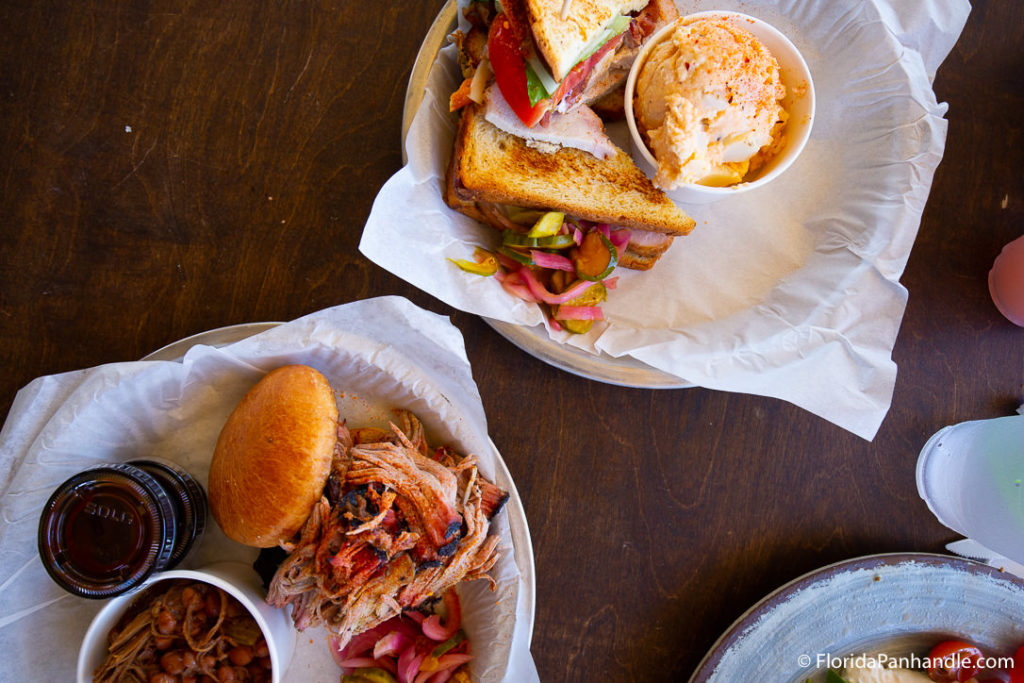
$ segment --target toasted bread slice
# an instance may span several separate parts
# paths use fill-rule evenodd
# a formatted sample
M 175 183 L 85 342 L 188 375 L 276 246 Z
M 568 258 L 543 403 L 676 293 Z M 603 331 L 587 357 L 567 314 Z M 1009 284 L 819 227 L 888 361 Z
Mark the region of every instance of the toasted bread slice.
M 524 140 L 504 132 L 487 122 L 480 107 L 472 104 L 463 111 L 448 172 L 446 201 L 452 208 L 477 218 L 479 204 L 500 204 L 547 210 L 557 210 L 581 219 L 639 230 L 679 235 L 689 234 L 695 222 L 653 184 L 626 153 L 617 147 L 614 156 L 602 160 L 580 150 L 564 147 L 550 154 L 528 146 Z
M 648 0 L 572 0 L 566 19 L 562 19 L 563 0 L 525 0 L 531 30 L 536 44 L 550 68 L 555 79 L 561 81 L 577 62 L 584 51 L 612 22 L 617 16 L 641 10 L 648 4 Z

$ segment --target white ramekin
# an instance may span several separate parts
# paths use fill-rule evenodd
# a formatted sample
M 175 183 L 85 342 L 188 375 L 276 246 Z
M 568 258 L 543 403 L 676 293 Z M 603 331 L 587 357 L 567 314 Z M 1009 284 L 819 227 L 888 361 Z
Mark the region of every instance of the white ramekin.
M 641 168 L 653 179 L 657 168 L 657 162 L 638 129 L 633 110 L 635 87 L 639 72 L 654 46 L 669 35 L 678 24 L 702 17 L 719 17 L 743 28 L 759 39 L 778 61 L 782 80 L 787 93 L 782 105 L 789 114 L 786 129 L 784 146 L 766 165 L 755 179 L 727 187 L 712 187 L 690 183 L 665 192 L 678 203 L 704 204 L 716 201 L 762 187 L 783 173 L 801 153 L 810 135 L 815 111 L 815 94 L 810 72 L 801 54 L 788 38 L 768 23 L 751 16 L 735 12 L 707 11 L 681 17 L 657 31 L 642 47 L 629 73 L 625 87 L 625 112 L 633 157 Z
M 203 582 L 220 588 L 238 600 L 256 620 L 266 640 L 272 664 L 272 682 L 279 683 L 292 658 L 296 635 L 287 611 L 273 608 L 264 601 L 265 592 L 258 576 L 251 567 L 237 563 L 219 563 L 196 570 L 169 570 L 153 575 L 138 589 L 109 600 L 92 621 L 82 641 L 77 664 L 77 683 L 91 683 L 93 671 L 100 665 L 106 655 L 108 634 L 131 604 L 147 589 L 157 583 L 170 580 L 186 580 Z

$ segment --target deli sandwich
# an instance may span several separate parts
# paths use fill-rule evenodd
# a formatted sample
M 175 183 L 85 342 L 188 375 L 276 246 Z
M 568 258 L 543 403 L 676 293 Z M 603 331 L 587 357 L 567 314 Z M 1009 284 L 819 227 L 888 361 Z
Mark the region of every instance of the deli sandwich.
M 621 86 L 641 45 L 655 30 L 679 16 L 672 0 L 472 0 L 462 12 L 472 28 L 454 33 L 463 80 L 450 99 L 450 110 L 461 113 L 443 188 L 444 201 L 451 208 L 501 231 L 500 246 L 474 249 L 474 260 L 449 259 L 463 271 L 495 277 L 508 294 L 540 307 L 550 329 L 584 335 L 605 318 L 601 305 L 618 283 L 617 266 L 643 271 L 652 268 L 678 236 L 689 234 L 695 222 L 664 194 L 608 136 L 603 121 L 588 103 L 613 112 L 623 96 Z
M 641 45 L 659 28 L 679 16 L 673 0 L 501 0 L 470 2 L 463 14 L 473 27 L 464 35 L 457 36 L 464 56 L 473 62 L 473 68 L 452 99 L 452 109 L 464 106 L 471 99 L 478 102 L 481 88 L 491 72 L 503 96 L 526 128 L 533 128 L 553 113 L 566 113 L 581 104 L 593 102 L 622 84 Z M 486 47 L 487 61 L 479 59 Z M 477 67 L 482 64 L 484 73 L 479 73 Z
M 445 201 L 451 208 L 500 230 L 524 232 L 529 226 L 518 222 L 526 209 L 561 212 L 575 219 L 629 229 L 628 243 L 618 253 L 618 265 L 637 270 L 649 270 L 678 236 L 689 234 L 695 222 L 652 183 L 624 151 L 612 145 L 612 151 L 605 159 L 573 147 L 561 147 L 554 151 L 545 151 L 531 145 L 524 139 L 501 130 L 488 121 L 481 106 L 471 105 L 463 109 L 446 178 Z
M 695 222 L 662 193 L 606 133 L 603 122 L 587 103 L 605 99 L 623 82 L 641 44 L 655 30 L 679 15 L 672 0 L 505 0 L 470 2 L 464 11 L 471 28 L 455 35 L 464 82 L 451 97 L 451 109 L 460 111 L 460 121 L 446 175 L 444 198 L 449 207 L 503 231 L 530 232 L 532 216 L 527 210 L 561 212 L 576 226 L 580 221 L 629 229 L 628 243 L 618 246 L 615 265 L 642 270 L 651 269 L 677 236 L 689 234 Z

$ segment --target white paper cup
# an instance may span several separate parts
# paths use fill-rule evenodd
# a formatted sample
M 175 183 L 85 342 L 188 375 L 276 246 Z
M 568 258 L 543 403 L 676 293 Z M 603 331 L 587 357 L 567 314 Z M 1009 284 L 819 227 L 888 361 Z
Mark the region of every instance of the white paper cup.
M 638 129 L 633 110 L 634 93 L 638 75 L 654 46 L 666 38 L 680 24 L 699 17 L 719 17 L 736 25 L 754 35 L 769 50 L 779 63 L 781 80 L 786 87 L 786 96 L 781 104 L 789 114 L 783 148 L 770 159 L 756 177 L 748 181 L 725 187 L 713 187 L 690 183 L 666 192 L 669 197 L 680 203 L 703 204 L 738 195 L 764 186 L 787 170 L 803 150 L 810 135 L 815 111 L 815 95 L 811 73 L 800 52 L 786 36 L 766 22 L 743 13 L 720 11 L 707 11 L 684 16 L 661 28 L 644 44 L 632 66 L 626 82 L 624 106 L 632 154 L 638 165 L 652 179 L 657 171 L 657 162 Z
M 925 445 L 919 456 L 916 473 L 918 491 L 940 522 L 951 529 L 1016 562 L 1024 564 L 1024 415 L 960 423 L 943 428 L 933 435 Z
M 79 653 L 77 668 L 77 683 L 90 683 L 93 672 L 102 662 L 106 655 L 108 634 L 131 604 L 148 588 L 159 582 L 176 579 L 203 582 L 220 588 L 239 601 L 255 619 L 265 637 L 271 658 L 273 683 L 279 683 L 291 660 L 295 644 L 295 632 L 287 612 L 270 606 L 263 600 L 264 593 L 259 577 L 251 567 L 237 563 L 219 563 L 197 570 L 170 570 L 154 575 L 138 590 L 111 599 L 94 618 L 83 640 Z

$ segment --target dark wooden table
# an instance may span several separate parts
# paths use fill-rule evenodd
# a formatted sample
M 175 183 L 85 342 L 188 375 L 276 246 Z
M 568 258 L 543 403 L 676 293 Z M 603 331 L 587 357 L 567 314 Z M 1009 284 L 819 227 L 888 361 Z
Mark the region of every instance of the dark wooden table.
M 1000 247 L 1024 232 L 1024 40 L 1024 4 L 1013 0 L 975 2 L 966 30 L 934 82 L 938 99 L 949 103 L 947 146 L 905 275 L 910 300 L 894 352 L 899 372 L 892 409 L 873 442 L 867 442 L 788 404 L 772 399 L 710 391 L 629 389 L 584 380 L 547 366 L 509 344 L 480 319 L 452 310 L 364 259 L 356 248 L 376 191 L 401 165 L 400 132 L 406 86 L 419 44 L 443 2 L 137 2 L 6 0 L 0 4 L 0 411 L 5 416 L 18 389 L 38 376 L 138 358 L 176 339 L 227 324 L 290 319 L 351 300 L 395 293 L 451 318 L 464 334 L 492 431 L 523 496 L 534 545 L 538 581 L 533 653 L 543 681 L 683 681 L 724 628 L 765 593 L 804 572 L 844 558 L 887 551 L 940 551 L 955 535 L 937 522 L 916 494 L 915 459 L 928 436 L 947 423 L 1012 414 L 1022 400 L 1024 331 L 1001 318 L 988 297 L 986 274 Z

